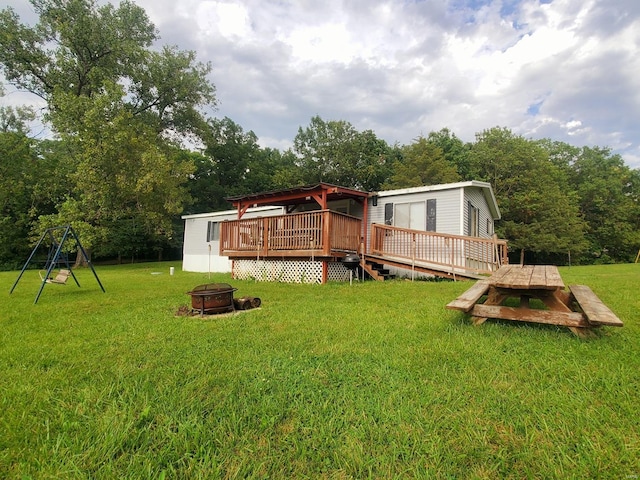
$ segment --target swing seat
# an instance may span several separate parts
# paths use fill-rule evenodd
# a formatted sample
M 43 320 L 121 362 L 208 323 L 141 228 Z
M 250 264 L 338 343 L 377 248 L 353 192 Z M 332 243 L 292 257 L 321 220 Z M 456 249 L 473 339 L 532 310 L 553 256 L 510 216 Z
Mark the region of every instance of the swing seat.
M 71 275 L 71 271 L 68 269 L 61 269 L 55 278 L 47 278 L 45 283 L 61 284 L 65 285 L 69 276 Z M 40 272 L 40 276 L 43 281 L 44 279 L 41 273 Z

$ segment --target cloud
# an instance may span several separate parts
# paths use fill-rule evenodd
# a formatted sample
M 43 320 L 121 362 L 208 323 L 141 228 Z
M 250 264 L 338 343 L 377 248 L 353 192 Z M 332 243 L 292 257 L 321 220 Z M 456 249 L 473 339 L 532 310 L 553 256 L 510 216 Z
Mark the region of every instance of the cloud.
M 416 137 L 447 126 L 464 140 L 473 141 L 475 133 L 500 125 L 531 138 L 547 137 L 577 145 L 611 146 L 629 165 L 640 168 L 640 57 L 640 2 L 633 0 L 443 0 L 426 2 L 417 0 L 296 0 L 137 0 L 157 26 L 163 42 L 196 51 L 200 60 L 213 63 L 212 78 L 220 103 L 216 116 L 227 116 L 258 135 L 261 144 L 281 149 L 291 145 L 299 126 L 306 127 L 314 114 L 326 120 L 349 120 L 358 130 L 370 129 L 390 143 L 409 143 Z M 27 0 L 8 0 L 21 13 L 26 12 Z

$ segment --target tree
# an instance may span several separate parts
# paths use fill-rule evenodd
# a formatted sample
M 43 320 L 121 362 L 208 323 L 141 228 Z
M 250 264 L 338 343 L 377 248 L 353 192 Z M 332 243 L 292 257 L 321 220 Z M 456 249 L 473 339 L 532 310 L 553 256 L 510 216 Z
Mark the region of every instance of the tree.
M 117 9 L 111 3 L 99 7 L 93 0 L 30 0 L 39 18 L 38 25 L 31 27 L 21 24 L 18 17 L 10 7 L 0 11 L 0 65 L 6 78 L 18 87 L 34 93 L 47 101 L 50 108 L 57 108 L 51 97 L 58 90 L 78 96 L 89 97 L 102 91 L 105 82 L 114 82 L 122 78 L 131 78 L 135 64 L 144 63 L 146 49 L 158 38 L 154 27 L 147 17 L 143 9 L 128 1 L 122 2 Z
M 199 109 L 205 105 L 215 105 L 215 87 L 206 79 L 211 66 L 196 63 L 194 53 L 167 46 L 158 52 L 149 48 L 159 37 L 143 9 L 128 1 L 123 1 L 116 8 L 111 4 L 99 6 L 97 0 L 30 0 L 40 19 L 35 27 L 24 26 L 10 7 L 0 11 L 0 65 L 6 78 L 18 87 L 30 91 L 46 100 L 48 107 L 47 118 L 67 149 L 70 164 L 74 168 L 72 192 L 58 206 L 57 219 L 65 223 L 76 221 L 73 216 L 82 212 L 83 221 L 98 231 L 112 227 L 122 220 L 133 221 L 148 234 L 169 239 L 173 233 L 171 217 L 180 213 L 188 197 L 183 186 L 194 167 L 177 154 L 174 144 L 203 137 L 206 123 Z M 87 237 L 106 242 L 109 234 L 83 235 L 83 243 L 88 244 Z
M 303 178 L 306 183 L 324 182 L 371 191 L 378 189 L 386 179 L 390 168 L 388 145 L 382 140 L 378 139 L 372 131 L 358 132 L 348 121 L 325 121 L 315 115 L 306 129 L 300 127 L 294 141 L 294 150 L 298 157 L 298 162 L 303 172 Z
M 296 164 L 296 156 L 289 150 L 283 154 L 275 149 L 259 147 L 256 134 L 251 131 L 245 132 L 242 127 L 226 116 L 222 119 L 210 119 L 208 123 L 209 129 L 205 141 L 206 145 L 203 154 L 191 154 L 196 166 L 195 171 L 189 181 L 189 187 L 193 202 L 189 207 L 190 212 L 197 213 L 227 209 L 231 205 L 224 199 L 230 196 L 261 192 L 300 185 L 303 181 L 300 168 Z
M 0 123 L 3 127 L 0 131 L 0 265 L 5 265 L 13 268 L 17 266 L 21 258 L 27 258 L 29 246 L 25 239 L 28 235 L 31 220 L 30 215 L 34 192 L 35 177 L 38 173 L 32 147 L 33 142 L 28 138 L 25 132 L 27 128 L 19 112 L 2 106 L 0 110 Z
M 202 155 L 195 155 L 195 171 L 189 182 L 194 202 L 190 209 L 196 213 L 228 209 L 230 205 L 224 198 L 231 196 L 258 191 L 265 187 L 262 182 L 269 186 L 268 180 L 259 179 L 260 175 L 258 166 L 263 158 L 257 137 L 253 131 L 245 132 L 242 127 L 227 117 L 221 119 L 209 119 L 208 124 L 208 129 L 205 141 L 205 148 Z
M 270 174 L 270 180 L 273 190 L 296 187 L 303 184 L 302 170 L 297 164 L 297 158 L 291 149 L 287 149 L 284 153 L 276 149 L 265 148 L 262 153 L 265 159 L 262 165 Z
M 549 160 L 548 155 L 537 143 L 513 134 L 509 129 L 493 128 L 476 135 L 476 141 L 470 152 L 470 170 L 476 179 L 491 182 L 502 213 L 502 219 L 496 230 L 499 235 L 509 240 L 510 248 L 520 250 L 522 260 L 525 250 L 535 253 L 539 260 L 551 259 L 559 263 L 570 253 L 580 254 L 586 247 L 584 236 L 585 224 L 578 207 L 578 197 L 561 170 Z
M 449 163 L 445 158 L 443 150 L 423 137 L 421 137 L 411 145 L 402 147 L 400 151 L 400 159 L 395 163 L 395 167 L 391 177 L 384 187 L 389 188 L 404 188 L 455 182 L 461 180 L 454 166 Z
M 180 156 L 179 150 L 167 144 L 159 142 L 153 128 L 131 112 L 122 102 L 122 97 L 117 92 L 96 95 L 81 119 L 85 129 L 74 135 L 63 135 L 70 157 L 74 163 L 74 173 L 69 176 L 75 190 L 58 206 L 59 212 L 53 216 L 58 223 L 82 222 L 85 227 L 74 223 L 74 228 L 82 232 L 85 248 L 97 247 L 110 240 L 109 227 L 125 222 L 133 222 L 147 238 L 171 238 L 173 233 L 172 217 L 178 215 L 189 198 L 186 188 L 186 180 L 193 170 L 192 163 Z M 87 233 L 86 224 L 93 226 L 101 232 L 91 235 Z M 70 97 L 68 101 L 83 101 L 87 99 Z
M 463 180 L 473 180 L 470 169 L 469 160 L 469 156 L 470 144 L 466 144 L 447 128 L 444 128 L 437 132 L 430 132 L 427 137 L 428 142 L 438 147 L 442 150 L 444 157 L 449 163 L 455 167 L 458 173 Z
M 577 192 L 581 213 L 588 225 L 586 238 L 589 242 L 589 251 L 584 260 L 601 262 L 621 261 L 626 262 L 633 261 L 640 245 L 640 171 L 628 168 L 619 155 L 612 154 L 609 148 L 591 147 L 578 148 L 559 142 L 548 142 L 544 144 L 549 148 L 556 162 L 569 172 L 569 176 L 572 187 Z

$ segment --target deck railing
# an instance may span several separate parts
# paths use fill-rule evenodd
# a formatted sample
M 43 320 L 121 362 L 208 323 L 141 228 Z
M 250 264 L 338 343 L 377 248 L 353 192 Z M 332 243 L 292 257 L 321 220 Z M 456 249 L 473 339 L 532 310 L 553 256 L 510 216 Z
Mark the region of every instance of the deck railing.
M 508 263 L 507 248 L 507 240 L 492 239 L 435 233 L 408 229 L 378 224 L 372 224 L 371 254 L 381 256 L 397 258 L 424 266 L 433 265 L 445 267 L 453 272 L 460 271 L 478 273 L 490 273 L 496 270 L 500 265 Z
M 357 252 L 361 239 L 362 221 L 355 217 L 328 210 L 315 211 L 275 216 L 226 221 L 221 223 L 220 238 L 220 255 L 234 257 L 284 257 L 307 256 L 328 257 L 337 252 Z

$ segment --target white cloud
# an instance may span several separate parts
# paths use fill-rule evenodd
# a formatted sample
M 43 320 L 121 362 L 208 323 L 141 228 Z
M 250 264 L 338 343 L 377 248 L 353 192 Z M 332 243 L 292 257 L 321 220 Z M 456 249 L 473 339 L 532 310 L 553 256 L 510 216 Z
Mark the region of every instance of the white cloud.
M 640 168 L 640 55 L 640 3 L 635 0 L 486 0 L 481 2 L 461 0 L 412 1 L 408 0 L 224 0 L 135 0 L 148 14 L 159 30 L 163 41 L 196 51 L 202 61 L 211 61 L 220 104 L 218 116 L 229 116 L 246 130 L 254 130 L 262 144 L 278 148 L 291 144 L 299 126 L 307 126 L 312 116 L 350 121 L 357 129 L 370 129 L 389 142 L 409 143 L 419 135 L 446 127 L 470 142 L 476 133 L 497 125 L 534 138 L 547 137 L 577 145 L 611 146 L 623 155 L 628 164 Z M 7 0 L 21 12 L 27 11 L 28 0 Z
M 235 3 L 208 1 L 204 1 L 195 5 L 196 9 L 196 19 L 199 30 L 206 36 L 219 34 L 231 41 L 240 41 L 251 35 L 251 28 L 249 22 L 249 16 L 246 8 L 242 5 Z M 184 10 L 185 4 L 179 3 L 182 12 L 186 17 L 190 17 L 189 12 Z

